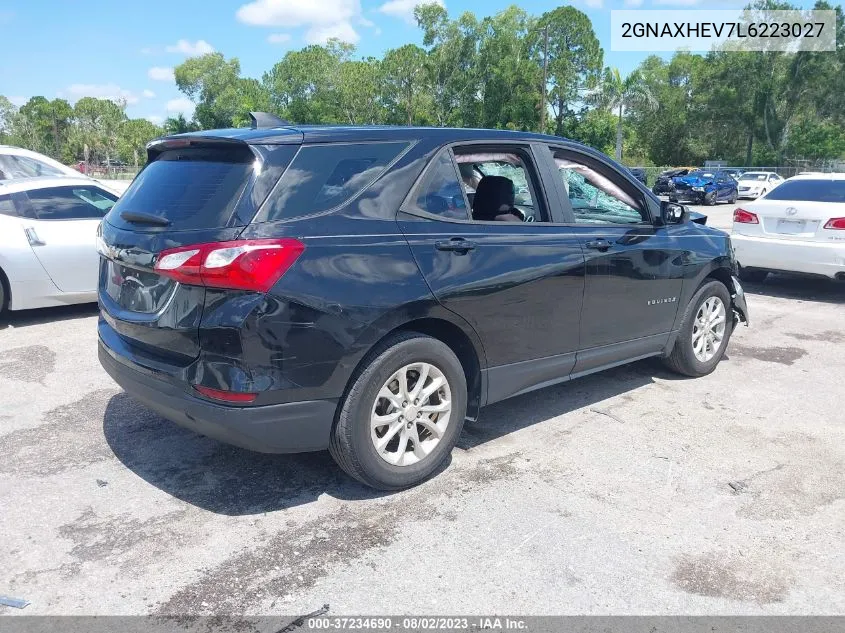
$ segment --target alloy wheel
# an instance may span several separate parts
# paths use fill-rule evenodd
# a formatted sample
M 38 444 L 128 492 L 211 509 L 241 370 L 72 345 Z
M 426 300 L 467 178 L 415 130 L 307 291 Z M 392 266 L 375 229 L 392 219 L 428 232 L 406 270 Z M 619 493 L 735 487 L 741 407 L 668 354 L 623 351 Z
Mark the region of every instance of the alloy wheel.
M 389 377 L 377 394 L 371 413 L 371 438 L 376 451 L 382 459 L 395 466 L 409 466 L 426 458 L 442 439 L 450 422 L 452 403 L 450 386 L 443 372 L 431 363 L 419 362 L 404 366 Z
M 711 360 L 720 350 L 724 340 L 727 317 L 725 305 L 719 296 L 711 296 L 703 302 L 696 315 L 692 333 L 692 342 L 694 354 L 699 361 L 705 363 Z

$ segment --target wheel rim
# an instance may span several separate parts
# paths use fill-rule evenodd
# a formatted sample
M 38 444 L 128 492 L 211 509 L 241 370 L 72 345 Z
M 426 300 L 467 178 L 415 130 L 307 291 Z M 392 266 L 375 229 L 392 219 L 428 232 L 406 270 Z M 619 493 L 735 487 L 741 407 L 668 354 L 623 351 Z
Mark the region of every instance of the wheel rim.
M 422 362 L 406 365 L 391 375 L 378 392 L 371 413 L 370 425 L 372 442 L 379 456 L 390 464 L 398 466 L 410 466 L 426 458 L 441 441 L 450 422 L 452 407 L 451 391 L 448 381 L 442 371 L 432 364 Z
M 701 362 L 708 362 L 718 353 L 722 346 L 724 339 L 726 324 L 726 309 L 722 300 L 716 296 L 712 296 L 704 301 L 697 312 L 692 333 L 692 345 L 695 356 Z

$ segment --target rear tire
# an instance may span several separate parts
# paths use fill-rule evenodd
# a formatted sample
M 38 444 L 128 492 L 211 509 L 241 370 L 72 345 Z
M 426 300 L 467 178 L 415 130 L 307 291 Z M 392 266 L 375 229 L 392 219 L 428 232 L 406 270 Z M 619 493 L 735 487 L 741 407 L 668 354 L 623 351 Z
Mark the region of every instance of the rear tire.
M 401 490 L 423 482 L 442 466 L 460 436 L 466 414 L 467 398 L 466 378 L 461 363 L 449 347 L 437 339 L 414 332 L 405 332 L 389 338 L 370 353 L 361 370 L 355 375 L 341 405 L 328 449 L 338 465 L 348 474 L 368 486 L 385 491 Z M 449 409 L 445 415 L 424 409 L 445 409 Z M 416 390 L 424 371 L 426 383 Z
M 731 198 L 729 200 L 729 204 L 734 204 L 737 202 L 738 196 L 738 191 L 735 190 L 732 194 Z
M 683 318 L 682 325 L 671 352 L 664 360 L 664 364 L 673 371 L 691 377 L 699 377 L 711 373 L 716 367 L 723 357 L 733 330 L 734 319 L 731 304 L 730 294 L 726 286 L 719 281 L 712 280 L 705 283 L 695 294 L 688 305 Z M 710 328 L 706 323 L 716 324 L 719 313 L 710 311 L 710 307 L 720 305 L 722 309 L 723 327 L 720 333 L 713 330 L 720 338 L 712 343 L 712 356 L 708 357 L 710 345 L 707 340 Z M 696 343 L 701 341 L 704 336 L 703 354 L 698 353 Z
M 762 283 L 768 276 L 768 271 L 756 269 L 749 269 L 740 267 L 739 274 L 740 280 L 752 283 Z

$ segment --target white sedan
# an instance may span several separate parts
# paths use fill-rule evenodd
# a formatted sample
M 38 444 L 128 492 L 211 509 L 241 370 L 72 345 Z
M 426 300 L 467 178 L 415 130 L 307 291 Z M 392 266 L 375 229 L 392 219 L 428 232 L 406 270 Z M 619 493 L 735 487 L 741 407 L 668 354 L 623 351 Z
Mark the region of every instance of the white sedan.
M 96 231 L 101 220 L 119 196 L 90 179 L 79 175 L 75 177 L 25 178 L 0 181 L 0 311 L 36 308 L 96 301 L 99 259 L 96 249 Z
M 738 178 L 738 182 L 737 189 L 739 198 L 757 198 L 765 195 L 774 188 L 785 181 L 778 173 L 762 171 L 749 171 L 741 174 Z
M 845 173 L 800 175 L 786 180 L 767 195 L 734 211 L 731 239 L 740 268 L 740 278 L 749 281 L 762 281 L 769 272 L 778 271 L 801 273 L 845 281 Z

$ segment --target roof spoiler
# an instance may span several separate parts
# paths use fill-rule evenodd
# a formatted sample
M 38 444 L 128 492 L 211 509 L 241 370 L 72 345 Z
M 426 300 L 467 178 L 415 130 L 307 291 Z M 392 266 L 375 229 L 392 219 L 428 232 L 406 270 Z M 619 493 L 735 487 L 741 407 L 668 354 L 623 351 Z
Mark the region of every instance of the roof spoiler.
M 280 118 L 270 113 L 262 112 L 250 112 L 249 114 L 252 120 L 251 129 L 257 129 L 272 128 L 290 126 L 290 122 Z

